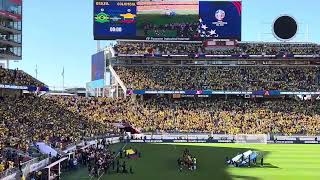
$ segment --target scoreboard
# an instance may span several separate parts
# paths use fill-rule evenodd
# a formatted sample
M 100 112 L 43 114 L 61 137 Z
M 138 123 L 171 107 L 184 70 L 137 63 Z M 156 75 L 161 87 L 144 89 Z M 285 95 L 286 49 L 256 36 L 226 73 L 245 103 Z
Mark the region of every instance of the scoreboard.
M 241 18 L 242 6 L 241 1 L 203 1 L 187 0 L 183 1 L 179 0 L 163 1 L 123 1 L 101 0 L 94 0 L 94 40 L 101 40 L 129 39 L 152 40 L 173 40 L 181 41 L 196 40 L 219 39 L 228 39 L 241 40 Z
M 136 2 L 120 1 L 96 1 L 94 7 L 94 34 L 95 40 L 108 39 L 129 38 L 135 38 L 136 34 L 136 13 L 137 11 L 136 6 Z

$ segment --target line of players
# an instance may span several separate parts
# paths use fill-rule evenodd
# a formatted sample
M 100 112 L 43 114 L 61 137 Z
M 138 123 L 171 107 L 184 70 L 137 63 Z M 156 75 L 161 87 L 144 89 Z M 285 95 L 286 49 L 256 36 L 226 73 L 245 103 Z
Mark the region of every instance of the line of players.
M 189 169 L 187 170 L 195 171 L 197 168 L 197 160 L 195 156 L 191 155 L 190 151 L 186 148 L 183 153 L 183 156 L 178 158 L 177 162 L 178 162 L 179 171 L 181 172 L 183 169 L 184 168 Z
M 121 150 L 118 157 L 115 152 L 111 152 L 111 151 L 108 146 L 108 145 L 103 144 L 99 143 L 98 144 L 82 151 L 80 155 L 80 163 L 86 166 L 87 166 L 89 175 L 92 176 L 98 177 L 109 172 L 124 173 L 128 173 L 133 174 L 133 169 L 131 165 L 128 169 L 128 167 L 126 161 L 126 154 L 123 158 L 123 153 Z M 120 159 L 123 159 L 122 164 L 120 160 Z

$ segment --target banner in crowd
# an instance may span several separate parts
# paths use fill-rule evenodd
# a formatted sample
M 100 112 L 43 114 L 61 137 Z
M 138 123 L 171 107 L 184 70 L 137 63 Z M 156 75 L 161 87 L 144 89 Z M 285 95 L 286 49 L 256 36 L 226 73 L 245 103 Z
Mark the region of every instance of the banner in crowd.
M 181 58 L 185 57 L 194 58 L 200 58 L 223 59 L 268 59 L 272 58 L 279 59 L 292 59 L 297 58 L 296 55 L 288 56 L 282 57 L 284 56 L 268 55 L 252 55 L 242 54 L 222 55 L 207 54 L 201 53 L 197 53 L 199 54 L 176 54 L 172 55 L 168 54 L 115 54 L 115 56 L 120 57 L 143 57 L 162 58 Z M 303 56 L 299 56 L 299 58 L 304 59 L 304 58 L 307 59 L 313 58 L 314 59 L 319 59 L 320 57 L 320 56 L 308 55 L 301 55 Z
M 182 41 L 212 39 L 234 39 L 241 40 L 241 15 L 242 5 L 240 1 L 209 1 L 187 0 L 182 1 L 178 0 L 166 1 L 128 1 L 94 0 L 94 40 L 101 40 L 130 39 L 138 39 L 162 41 Z
M 48 157 L 47 159 L 45 159 L 37 163 L 32 164 L 30 167 L 30 172 L 34 172 L 39 170 L 43 168 L 48 165 L 50 161 Z
M 268 91 L 264 90 L 259 90 L 261 91 L 253 91 L 252 94 L 253 95 L 268 96 L 279 96 L 280 95 L 280 91 L 276 90 L 272 90 Z
M 226 139 L 227 140 L 220 139 L 222 140 L 212 139 L 134 139 L 130 140 L 130 143 L 235 143 L 235 141 Z M 310 140 L 271 140 L 267 141 L 267 144 L 320 144 L 320 141 Z
M 39 91 L 39 92 L 42 91 L 49 91 L 49 88 L 48 87 L 44 87 L 28 86 L 22 86 L 10 85 L 0 84 L 0 89 L 5 89 L 20 90 L 24 90 L 32 92 Z
M 292 92 L 275 90 L 265 91 L 266 90 L 256 91 L 224 91 L 204 90 L 188 90 L 184 91 L 158 90 L 128 90 L 127 93 L 129 95 L 135 94 L 139 95 L 150 94 L 174 94 L 189 95 L 193 95 L 192 97 L 196 96 L 201 97 L 208 97 L 211 95 L 249 95 L 253 97 L 259 96 L 264 97 L 272 96 L 289 95 L 320 95 L 320 92 Z M 207 96 L 202 96 L 202 95 L 206 95 Z
M 133 134 L 129 141 L 132 143 L 237 143 L 243 141 L 244 143 L 261 142 L 272 144 L 320 144 L 320 136 L 290 136 L 268 135 L 259 134 L 255 135 L 253 134 L 244 136 L 242 135 L 217 134 L 205 133 L 193 133 L 189 134 L 183 133 L 177 133 L 169 134 L 171 133 L 165 134 Z M 266 141 L 260 141 L 262 136 L 266 137 Z

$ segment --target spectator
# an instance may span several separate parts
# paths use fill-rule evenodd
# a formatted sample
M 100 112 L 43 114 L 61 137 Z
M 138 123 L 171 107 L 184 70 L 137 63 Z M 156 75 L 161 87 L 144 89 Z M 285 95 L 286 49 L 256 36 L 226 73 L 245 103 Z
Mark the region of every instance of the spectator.
M 119 54 L 181 54 L 197 54 L 220 55 L 274 55 L 274 58 L 289 58 L 295 55 L 316 55 L 320 53 L 320 47 L 315 44 L 301 44 L 261 43 L 240 43 L 233 46 L 219 47 L 220 46 L 207 47 L 200 43 L 165 43 L 159 42 L 155 43 L 151 42 L 122 42 L 114 46 L 115 51 Z M 159 37 L 163 37 L 168 31 L 172 30 L 177 32 L 177 35 L 173 35 L 176 37 L 182 37 L 186 38 L 195 36 L 197 29 L 195 25 L 176 24 L 172 24 L 164 26 L 154 27 L 156 26 L 148 24 L 144 26 L 146 30 L 145 33 L 150 34 L 150 36 Z M 189 29 L 188 31 L 184 31 L 185 29 Z
M 319 84 L 320 72 L 319 67 L 311 66 L 307 67 L 303 66 L 276 66 L 232 66 L 228 67 L 222 66 L 208 66 L 204 67 L 190 66 L 116 66 L 115 69 L 120 78 L 126 85 L 129 89 L 140 90 L 230 90 L 245 91 L 268 90 L 299 91 L 318 91 L 320 88 Z
M 5 84 L 23 86 L 33 86 L 42 87 L 46 85 L 44 84 L 23 71 L 17 69 L 13 70 L 6 69 L 0 68 L 0 84 Z

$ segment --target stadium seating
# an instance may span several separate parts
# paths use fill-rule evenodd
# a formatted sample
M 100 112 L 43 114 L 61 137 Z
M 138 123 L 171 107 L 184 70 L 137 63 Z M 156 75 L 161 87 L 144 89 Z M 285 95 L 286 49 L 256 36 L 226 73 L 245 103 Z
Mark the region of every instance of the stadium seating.
M 13 70 L 9 69 L 4 69 L 0 67 L 0 84 L 12 85 L 25 86 L 34 86 L 41 87 L 45 86 L 45 84 L 34 78 L 32 76 L 28 74 L 23 71 L 17 69 Z
M 199 54 L 222 55 L 233 55 L 237 54 L 248 55 L 276 55 L 280 57 L 291 55 L 314 55 L 319 54 L 320 50 L 320 46 L 313 44 L 286 44 L 274 43 L 276 44 L 268 43 L 241 43 L 234 46 L 221 48 L 216 47 L 208 48 L 210 47 L 205 48 L 202 43 L 156 43 L 127 42 L 123 43 L 120 43 L 114 46 L 115 51 L 119 54 L 181 54 Z
M 218 133 L 237 134 L 246 133 L 250 134 L 265 133 L 292 134 L 308 134 L 312 135 L 317 133 L 320 127 L 319 114 L 319 103 L 310 101 L 299 101 L 291 99 L 257 101 L 238 98 L 232 98 L 228 99 L 222 98 L 201 98 L 195 99 L 191 98 L 183 99 L 171 99 L 167 97 L 159 98 L 154 97 L 134 102 L 129 98 L 115 100 L 104 98 L 89 98 L 67 97 L 69 98 L 56 99 L 71 111 L 78 111 L 79 114 L 88 116 L 93 121 L 106 122 L 111 123 L 120 121 L 129 123 L 143 132 L 165 131 L 168 132 L 209 132 Z
M 319 114 L 319 103 L 310 101 L 302 102 L 294 100 L 269 100 L 258 102 L 237 98 L 233 98 L 226 100 L 222 98 L 210 99 L 185 99 L 175 100 L 168 98 L 152 98 L 134 102 L 130 98 L 113 100 L 106 98 L 61 97 L 53 96 L 42 98 L 30 96 L 21 98 L 4 98 L 0 106 L 0 117 L 3 121 L 0 141 L 1 147 L 10 146 L 22 150 L 28 150 L 28 143 L 39 141 L 44 141 L 51 144 L 55 147 L 61 148 L 82 138 L 114 132 L 112 123 L 119 122 L 127 122 L 144 131 L 156 131 L 207 132 L 236 134 L 239 133 L 269 133 L 267 132 L 290 134 L 314 134 L 320 129 Z
M 202 49 L 202 44 L 198 44 L 190 43 L 186 44 L 170 43 L 156 43 L 158 44 L 150 43 L 126 43 L 122 44 L 117 44 L 114 48 L 117 53 L 122 54 L 183 54 L 200 53 L 204 51 L 204 49 Z
M 113 130 L 112 128 L 100 122 L 89 121 L 84 117 L 75 112 L 70 111 L 62 107 L 58 102 L 51 99 L 43 98 L 32 96 L 26 96 L 24 97 L 6 97 L 1 99 L 0 108 L 0 119 L 5 124 L 2 124 L 0 140 L 0 148 L 6 146 L 13 147 L 20 150 L 27 151 L 30 143 L 44 141 L 54 147 L 61 148 L 61 149 L 72 143 L 76 142 L 85 137 L 89 137 L 106 134 Z
M 195 98 L 190 98 L 174 99 L 167 97 L 148 97 L 134 101 L 130 98 L 122 99 L 47 96 L 43 97 L 27 96 L 22 97 L 9 97 L 1 98 L 0 109 L 0 150 L 6 147 L 10 147 L 27 152 L 30 145 L 36 142 L 43 141 L 51 145 L 56 148 L 63 149 L 70 144 L 76 142 L 82 138 L 103 135 L 118 132 L 112 124 L 117 122 L 129 124 L 142 132 L 207 132 L 229 134 L 239 134 L 246 133 L 250 134 L 269 133 L 290 135 L 295 134 L 316 135 L 320 129 L 320 104 L 316 101 L 298 101 L 293 99 L 257 100 L 249 100 L 238 97 Z
M 38 97 L 31 95 L 24 95 L 20 97 L 0 97 L 0 152 L 5 148 L 10 147 L 27 152 L 34 143 L 42 141 L 60 150 L 84 138 L 119 133 L 114 123 L 125 123 L 142 132 L 165 132 L 200 133 L 204 132 L 222 134 L 268 134 L 266 133 L 289 135 L 297 134 L 316 135 L 320 130 L 320 104 L 316 101 L 298 101 L 293 98 L 253 100 L 235 96 L 207 98 L 186 98 L 176 99 L 166 96 L 147 96 L 136 98 L 116 99 L 100 98 L 49 96 Z M 242 91 L 271 90 L 296 91 L 320 91 L 320 69 L 316 66 L 198 66 L 156 65 L 150 66 L 118 65 L 114 69 L 127 88 L 133 90 L 219 90 Z M 314 45 L 293 45 L 289 46 L 278 44 L 255 44 L 245 43 L 229 49 L 205 49 L 202 44 L 194 43 L 179 44 L 173 43 L 120 43 L 114 47 L 118 54 L 199 54 L 203 53 L 225 55 L 240 54 L 270 54 L 274 55 L 283 54 L 311 54 L 319 53 L 319 47 Z M 0 84 L 5 84 L 25 86 L 44 86 L 46 85 L 21 70 L 8 70 L 0 68 Z M 8 164 L 10 160 L 0 153 L 0 163 Z
M 318 67 L 305 67 L 301 66 L 297 67 L 281 66 L 232 66 L 228 67 L 220 66 L 208 66 L 204 67 L 190 66 L 118 66 L 114 68 L 121 79 L 129 89 L 140 90 L 148 89 L 149 90 L 241 90 L 246 91 L 253 90 L 279 90 L 302 91 L 315 91 L 320 89 L 319 82 L 320 72 Z

